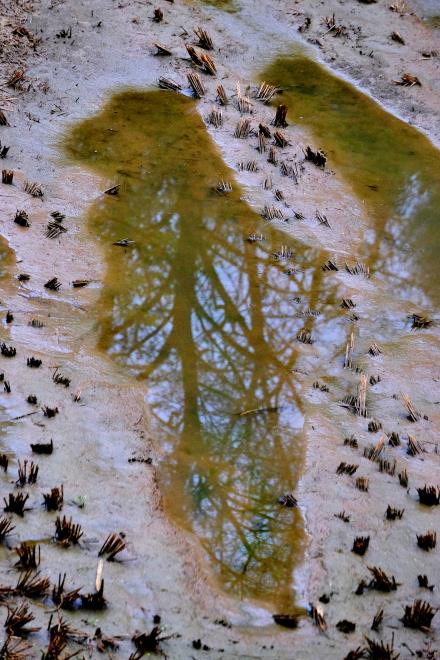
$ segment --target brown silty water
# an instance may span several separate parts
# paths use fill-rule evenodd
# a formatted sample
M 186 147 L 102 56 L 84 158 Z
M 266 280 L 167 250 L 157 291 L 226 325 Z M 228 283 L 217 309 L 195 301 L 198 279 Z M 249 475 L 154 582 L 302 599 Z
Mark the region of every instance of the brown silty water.
M 346 315 L 339 307 L 338 284 L 321 269 L 329 255 L 298 243 L 273 229 L 243 202 L 232 171 L 226 167 L 208 135 L 192 99 L 171 93 L 126 91 L 113 96 L 98 115 L 73 127 L 65 141 L 68 155 L 120 186 L 119 196 L 103 196 L 90 210 L 89 221 L 104 245 L 108 258 L 105 284 L 96 314 L 99 330 L 99 346 L 148 386 L 148 399 L 164 454 L 160 469 L 161 487 L 174 520 L 197 534 L 223 586 L 238 596 L 256 598 L 272 604 L 279 611 L 299 611 L 291 585 L 292 573 L 302 560 L 305 539 L 300 511 L 279 506 L 278 497 L 295 489 L 302 470 L 305 449 L 302 430 L 306 406 L 298 374 L 311 355 L 311 347 L 295 340 L 300 331 L 309 330 L 314 341 L 313 365 L 325 366 L 340 352 L 347 335 Z M 439 292 L 432 284 L 436 263 L 432 249 L 439 236 L 434 220 L 440 187 L 434 167 L 439 155 L 424 137 L 387 113 L 352 87 L 305 58 L 285 58 L 268 67 L 263 77 L 270 82 L 282 81 L 291 119 L 306 124 L 369 210 L 372 220 L 360 255 L 398 296 L 436 308 Z M 232 192 L 220 195 L 215 189 L 221 179 L 232 183 Z M 385 327 L 381 338 L 392 340 L 395 327 Z M 112 245 L 122 239 L 133 241 L 127 248 Z M 297 222 L 286 210 L 287 223 Z
M 311 59 L 298 55 L 281 57 L 266 68 L 260 78 L 282 86 L 281 101 L 288 105 L 290 121 L 311 130 L 315 141 L 327 154 L 334 169 L 343 176 L 363 204 L 370 219 L 370 225 L 359 256 L 370 264 L 377 276 L 393 287 L 397 296 L 438 310 L 440 302 L 440 289 L 438 285 L 438 254 L 440 246 L 440 159 L 438 150 L 423 135 L 394 116 L 384 111 L 377 103 L 345 81 L 333 75 Z

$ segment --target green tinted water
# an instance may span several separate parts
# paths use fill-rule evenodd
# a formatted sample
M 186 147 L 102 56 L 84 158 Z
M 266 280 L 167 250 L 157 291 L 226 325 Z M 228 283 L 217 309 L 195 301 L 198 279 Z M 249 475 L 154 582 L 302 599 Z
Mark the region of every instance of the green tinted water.
M 371 264 L 378 276 L 387 280 L 397 294 L 436 308 L 440 305 L 440 261 L 438 257 L 440 248 L 440 152 L 419 132 L 383 110 L 379 105 L 348 83 L 332 75 L 317 63 L 303 56 L 280 58 L 267 67 L 260 78 L 283 87 L 282 102 L 289 106 L 288 120 L 311 129 L 316 147 L 321 147 L 327 152 L 331 166 L 347 180 L 359 199 L 363 201 L 370 220 L 370 228 L 365 238 L 362 256 Z
M 279 261 L 272 253 L 288 242 L 284 236 L 273 232 L 240 198 L 241 192 L 206 131 L 192 99 L 167 92 L 127 92 L 113 96 L 98 115 L 74 127 L 66 140 L 68 155 L 122 186 L 118 197 L 102 196 L 89 212 L 89 223 L 104 244 L 108 259 L 106 280 L 97 314 L 101 347 L 145 382 L 156 431 L 167 453 L 160 467 L 161 485 L 168 507 L 177 520 L 197 533 L 221 582 L 236 595 L 263 599 L 284 611 L 295 611 L 295 601 L 291 586 L 293 570 L 302 557 L 303 528 L 299 509 L 284 509 L 277 504 L 277 497 L 295 488 L 304 458 L 302 394 L 293 370 L 304 346 L 294 340 L 304 325 L 317 335 L 325 332 L 329 317 L 301 318 L 298 308 L 319 311 L 336 298 L 320 267 L 326 256 L 289 242 L 295 257 Z M 234 191 L 223 197 L 213 190 L 221 178 L 233 182 Z M 136 242 L 133 248 L 112 247 L 112 242 L 126 237 Z M 248 234 L 262 230 L 267 240 L 253 244 L 247 241 Z M 284 271 L 295 262 L 301 270 L 289 275 Z M 261 408 L 267 410 L 242 416 L 238 413 Z M 346 330 L 341 327 L 339 338 L 341 346 Z

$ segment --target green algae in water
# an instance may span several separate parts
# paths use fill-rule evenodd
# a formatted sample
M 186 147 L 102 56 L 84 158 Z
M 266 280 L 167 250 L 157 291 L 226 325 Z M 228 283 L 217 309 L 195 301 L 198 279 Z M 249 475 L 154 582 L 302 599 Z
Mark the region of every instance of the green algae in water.
M 155 430 L 167 452 L 160 466 L 160 481 L 168 509 L 179 523 L 196 532 L 225 588 L 238 596 L 256 598 L 275 605 L 278 611 L 297 611 L 292 586 L 292 574 L 302 557 L 304 536 L 300 510 L 281 508 L 276 499 L 296 487 L 304 457 L 302 391 L 294 370 L 304 347 L 295 341 L 296 334 L 305 326 L 315 335 L 327 332 L 332 319 L 318 313 L 327 306 L 335 315 L 335 292 L 320 268 L 327 256 L 288 241 L 284 235 L 276 234 L 240 198 L 241 192 L 209 137 L 192 99 L 168 92 L 125 92 L 113 96 L 98 115 L 72 128 L 66 140 L 67 154 L 109 179 L 109 184 L 122 183 L 119 197 L 101 196 L 91 209 L 88 222 L 103 243 L 108 257 L 106 278 L 97 315 L 100 331 L 100 347 L 145 382 Z M 286 274 L 287 264 L 272 253 L 288 242 L 299 269 Z M 212 190 L 222 178 L 233 183 L 233 193 L 223 196 Z M 346 331 L 344 323 L 333 330 L 336 345 L 342 346 Z M 124 249 L 110 245 L 123 237 L 135 240 L 134 248 Z M 305 320 L 298 311 L 298 295 L 304 307 L 317 312 Z M 262 230 L 266 240 L 250 244 L 247 236 Z
M 283 93 L 280 99 L 289 107 L 288 121 L 311 129 L 316 147 L 323 148 L 329 156 L 329 165 L 347 180 L 359 199 L 363 200 L 370 221 L 361 256 L 368 261 L 375 275 L 385 279 L 398 295 L 437 308 L 440 304 L 440 261 L 438 257 L 440 246 L 440 152 L 419 132 L 387 112 L 371 99 L 309 58 L 301 55 L 279 58 L 266 68 L 260 79 L 282 86 Z

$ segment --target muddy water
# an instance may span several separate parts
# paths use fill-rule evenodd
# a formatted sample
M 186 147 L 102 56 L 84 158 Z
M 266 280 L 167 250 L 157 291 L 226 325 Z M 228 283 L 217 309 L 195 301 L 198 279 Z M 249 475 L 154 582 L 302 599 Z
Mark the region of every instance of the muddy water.
M 282 610 L 296 610 L 291 577 L 302 556 L 303 526 L 299 510 L 280 507 L 276 498 L 295 489 L 303 459 L 303 405 L 296 370 L 312 348 L 294 340 L 304 326 L 316 336 L 331 331 L 339 344 L 346 336 L 334 304 L 336 294 L 321 269 L 325 254 L 287 242 L 285 236 L 275 232 L 240 199 L 240 190 L 209 137 L 192 99 L 167 92 L 125 92 L 112 97 L 100 114 L 74 127 L 65 142 L 69 156 L 107 177 L 109 184 L 121 183 L 119 197 L 102 196 L 90 211 L 89 221 L 107 250 L 108 270 L 97 315 L 101 347 L 146 384 L 157 437 L 161 438 L 165 455 L 160 467 L 161 484 L 170 511 L 181 524 L 195 531 L 223 585 L 237 596 L 259 598 Z M 224 196 L 212 189 L 223 179 L 232 183 L 234 191 Z M 130 248 L 113 247 L 112 242 L 126 238 L 135 242 Z M 264 240 L 251 243 L 247 239 L 253 232 L 263 232 Z M 292 254 L 286 258 L 276 257 L 283 243 Z
M 343 176 L 363 203 L 370 218 L 369 229 L 365 236 L 361 255 L 370 265 L 377 276 L 385 279 L 398 295 L 417 303 L 438 309 L 440 305 L 440 262 L 438 258 L 440 246 L 440 154 L 422 134 L 383 110 L 379 105 L 348 83 L 332 75 L 317 63 L 303 56 L 279 58 L 265 70 L 260 78 L 282 86 L 283 94 L 277 98 L 289 107 L 288 120 L 312 130 L 316 146 L 325 149 L 331 167 Z

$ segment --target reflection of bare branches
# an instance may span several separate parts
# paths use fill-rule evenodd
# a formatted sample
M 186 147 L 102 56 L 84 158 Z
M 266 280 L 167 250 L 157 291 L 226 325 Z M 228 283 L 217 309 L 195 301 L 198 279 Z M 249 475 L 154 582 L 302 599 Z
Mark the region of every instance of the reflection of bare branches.
M 124 256 L 123 268 L 111 265 L 113 277 L 103 296 L 108 311 L 103 323 L 102 344 L 118 360 L 136 370 L 139 377 L 147 380 L 151 412 L 167 442 L 168 454 L 161 472 L 172 510 L 182 520 L 191 522 L 226 583 L 239 593 L 291 601 L 291 576 L 300 538 L 300 512 L 280 510 L 276 497 L 294 488 L 301 462 L 301 438 L 295 431 L 294 419 L 301 415 L 301 399 L 291 372 L 301 351 L 293 340 L 304 321 L 292 316 L 290 298 L 300 296 L 312 311 L 334 296 L 320 268 L 323 258 L 311 250 L 289 245 L 299 269 L 288 277 L 271 255 L 280 238 L 269 227 L 265 244 L 250 244 L 245 238 L 261 221 L 242 201 L 237 187 L 221 199 L 210 192 L 214 182 L 233 179 L 211 150 L 203 124 L 194 113 L 184 112 L 190 100 L 161 93 L 157 113 L 153 93 L 134 95 L 130 93 L 116 97 L 109 105 L 109 114 L 90 120 L 89 143 L 84 135 L 73 143 L 95 159 L 95 143 L 99 135 L 101 158 L 116 170 L 129 171 L 117 207 L 107 199 L 98 203 L 96 213 L 105 240 L 112 241 L 123 232 L 135 241 L 136 249 Z M 236 411 L 268 407 L 276 412 L 238 417 Z M 324 322 L 324 317 L 309 318 L 309 330 Z M 125 121 L 132 106 L 135 114 Z M 143 164 L 148 157 L 148 172 Z

